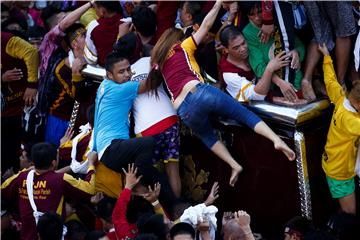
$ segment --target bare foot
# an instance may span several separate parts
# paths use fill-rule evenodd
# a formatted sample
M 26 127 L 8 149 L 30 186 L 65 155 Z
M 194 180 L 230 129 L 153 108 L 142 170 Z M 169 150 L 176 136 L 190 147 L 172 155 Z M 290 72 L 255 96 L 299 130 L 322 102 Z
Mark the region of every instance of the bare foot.
M 294 160 L 295 159 L 295 155 L 294 151 L 289 148 L 286 143 L 279 138 L 278 140 L 274 141 L 274 148 L 283 152 L 290 161 Z
M 316 96 L 313 89 L 312 84 L 309 80 L 305 79 L 303 79 L 301 83 L 301 87 L 303 96 L 306 100 L 311 101 L 315 100 L 316 98 Z
M 232 169 L 231 175 L 229 183 L 230 187 L 231 185 L 233 188 L 236 183 L 238 179 L 238 176 L 243 169 L 239 164 L 237 167 L 233 168 Z

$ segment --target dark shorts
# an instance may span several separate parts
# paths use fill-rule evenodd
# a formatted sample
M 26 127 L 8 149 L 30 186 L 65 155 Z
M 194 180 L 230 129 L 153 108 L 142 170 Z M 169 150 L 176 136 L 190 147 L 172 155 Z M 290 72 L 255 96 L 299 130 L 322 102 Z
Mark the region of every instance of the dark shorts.
M 339 1 L 304 1 L 304 5 L 306 9 L 307 16 L 308 16 L 313 28 L 315 36 L 316 43 L 326 43 L 328 49 L 331 50 L 334 48 L 335 44 L 333 40 L 334 37 L 347 37 L 356 34 L 357 30 L 351 2 Z
M 102 157 L 101 158 L 101 162 L 107 167 L 117 172 L 122 172 L 122 168 L 127 169 L 127 165 L 130 163 L 135 163 L 136 166 L 140 166 L 147 165 L 151 164 L 153 156 L 154 143 L 154 139 L 151 137 L 145 137 L 141 138 L 134 138 L 125 140 L 117 139 L 113 140 L 109 146 L 106 149 Z
M 180 137 L 179 134 L 179 124 L 178 122 L 173 125 L 161 133 L 153 136 L 155 142 L 154 153 L 154 160 L 155 162 L 159 161 L 163 161 L 164 163 L 173 162 L 178 162 L 179 160 Z

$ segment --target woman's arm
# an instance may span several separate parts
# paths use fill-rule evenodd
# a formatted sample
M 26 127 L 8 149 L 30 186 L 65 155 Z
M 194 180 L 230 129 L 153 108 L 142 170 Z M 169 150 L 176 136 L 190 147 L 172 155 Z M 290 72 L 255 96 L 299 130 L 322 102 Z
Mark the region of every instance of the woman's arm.
M 215 4 L 211 10 L 208 13 L 201 24 L 197 32 L 193 34 L 193 38 L 197 46 L 198 45 L 201 41 L 206 35 L 212 26 L 216 18 L 221 7 L 222 1 L 223 0 L 217 0 Z

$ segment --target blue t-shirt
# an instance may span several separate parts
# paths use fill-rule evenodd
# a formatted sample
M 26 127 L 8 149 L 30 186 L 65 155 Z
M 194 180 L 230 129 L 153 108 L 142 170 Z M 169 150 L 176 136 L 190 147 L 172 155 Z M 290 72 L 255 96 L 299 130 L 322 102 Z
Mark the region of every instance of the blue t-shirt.
M 138 90 L 140 83 L 131 81 L 119 84 L 111 80 L 105 79 L 100 85 L 97 92 L 95 103 L 94 136 L 94 145 L 93 149 L 99 153 L 102 153 L 105 148 L 110 145 L 112 140 L 117 139 L 129 139 L 129 113 L 134 101 L 138 94 Z

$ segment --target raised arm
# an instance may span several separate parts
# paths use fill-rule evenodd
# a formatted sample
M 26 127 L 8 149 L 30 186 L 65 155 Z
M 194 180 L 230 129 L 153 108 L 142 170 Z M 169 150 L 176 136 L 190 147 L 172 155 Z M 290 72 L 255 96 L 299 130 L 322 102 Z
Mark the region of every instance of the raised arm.
M 208 13 L 204 19 L 201 25 L 198 30 L 193 36 L 195 42 L 198 46 L 201 41 L 206 35 L 212 26 L 216 18 L 221 7 L 222 1 L 223 0 L 217 0 L 215 4 L 211 10 Z
M 71 12 L 63 19 L 59 22 L 59 24 L 60 30 L 64 32 L 64 31 L 74 23 L 80 19 L 81 15 L 82 15 L 90 8 L 91 8 L 94 2 L 94 0 L 91 0 L 91 1 L 87 3 L 82 6 Z
M 331 101 L 335 104 L 336 104 L 339 99 L 343 96 L 345 95 L 345 94 L 340 84 L 338 83 L 335 71 L 333 65 L 331 57 L 325 44 L 321 45 L 319 45 L 319 50 L 324 56 L 323 64 L 324 80 L 326 88 L 326 90 Z

